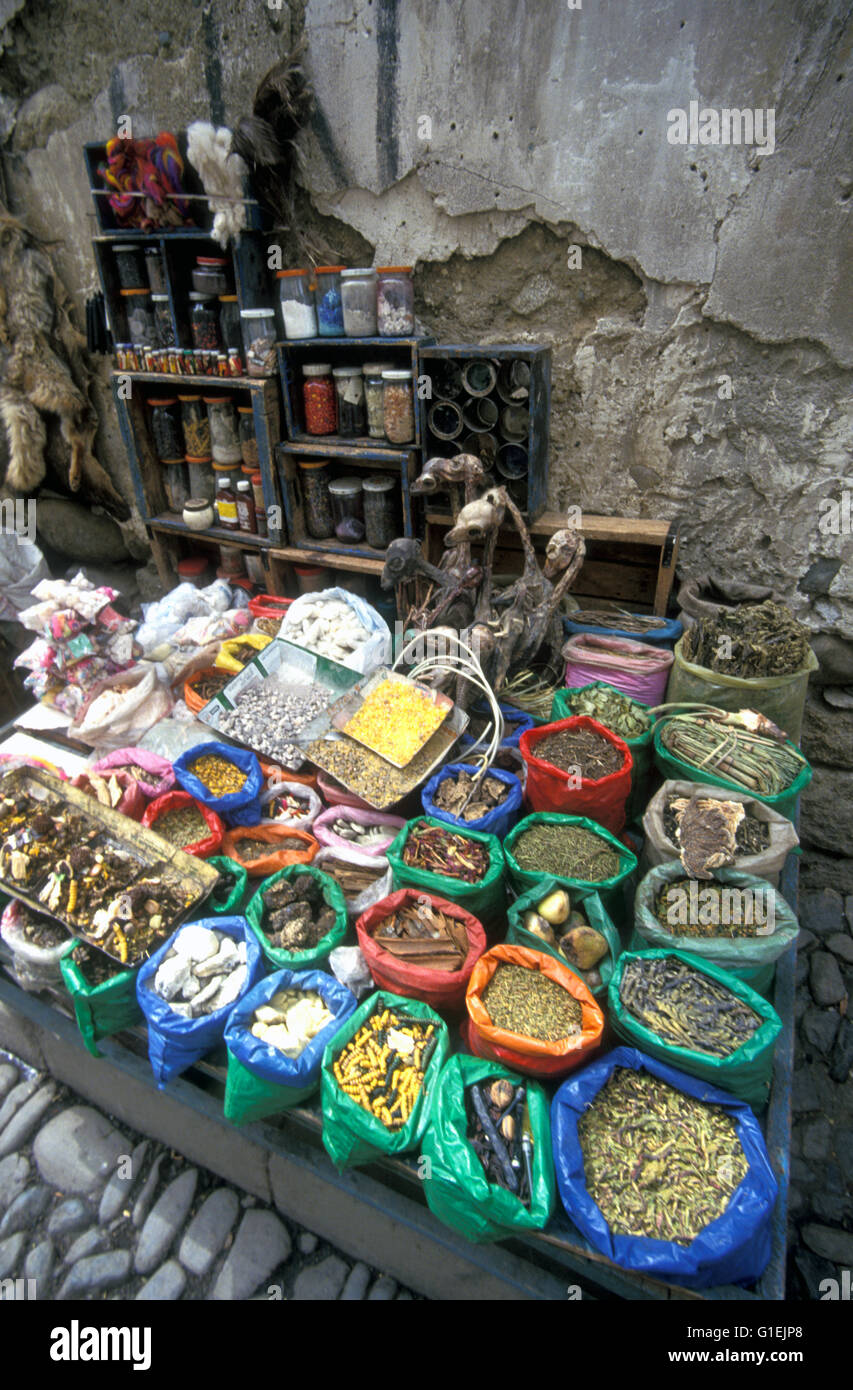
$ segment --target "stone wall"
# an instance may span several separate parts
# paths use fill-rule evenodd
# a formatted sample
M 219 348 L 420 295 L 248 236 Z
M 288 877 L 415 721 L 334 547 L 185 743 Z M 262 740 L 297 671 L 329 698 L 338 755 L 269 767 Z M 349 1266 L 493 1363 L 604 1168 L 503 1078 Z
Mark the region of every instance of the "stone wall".
M 96 7 L 84 0 L 7 0 L 0 8 L 0 120 L 8 201 L 36 233 L 62 239 L 56 256 L 63 278 L 80 307 L 95 281 L 89 242 L 94 223 L 80 154 L 83 141 L 104 138 L 127 113 L 139 133 L 184 126 L 197 117 L 231 122 L 249 107 L 256 79 L 304 28 L 317 103 L 302 143 L 302 217 L 310 243 L 351 262 L 416 261 L 418 311 L 423 324 L 445 340 L 548 342 L 554 350 L 550 504 L 578 502 L 591 511 L 679 518 L 683 568 L 763 580 L 784 594 L 817 635 L 824 671 L 811 699 L 807 747 L 820 765 L 804 809 L 817 886 L 853 878 L 842 814 L 853 777 L 851 640 L 853 636 L 850 517 L 853 477 L 850 455 L 852 343 L 848 221 L 850 213 L 850 29 L 840 0 L 799 7 L 776 0 L 663 0 L 651 10 L 636 0 L 605 6 L 586 0 L 471 0 L 453 7 L 430 0 L 239 0 Z M 669 110 L 699 106 L 773 111 L 773 148 L 668 143 Z M 129 502 L 133 501 L 102 365 L 95 384 L 101 454 Z

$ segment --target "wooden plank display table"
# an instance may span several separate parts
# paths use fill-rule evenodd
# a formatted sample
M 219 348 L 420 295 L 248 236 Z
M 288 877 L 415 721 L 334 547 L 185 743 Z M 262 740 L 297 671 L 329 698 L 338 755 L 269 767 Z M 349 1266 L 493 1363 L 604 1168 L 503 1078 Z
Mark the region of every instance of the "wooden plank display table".
M 678 549 L 677 523 L 664 520 L 603 516 L 583 512 L 581 529 L 587 548 L 586 560 L 570 592 L 582 607 L 598 607 L 604 604 L 664 616 L 674 580 Z M 520 574 L 522 569 L 522 552 L 519 537 L 511 527 L 504 527 L 499 534 L 494 566 L 495 574 Z M 443 537 L 452 522 L 449 513 L 431 509 L 426 512 L 425 556 L 430 562 L 437 565 L 444 551 Z M 552 511 L 542 513 L 529 527 L 535 550 L 544 552 L 548 539 L 566 524 L 565 515 Z M 480 550 L 474 546 L 474 561 L 479 560 Z

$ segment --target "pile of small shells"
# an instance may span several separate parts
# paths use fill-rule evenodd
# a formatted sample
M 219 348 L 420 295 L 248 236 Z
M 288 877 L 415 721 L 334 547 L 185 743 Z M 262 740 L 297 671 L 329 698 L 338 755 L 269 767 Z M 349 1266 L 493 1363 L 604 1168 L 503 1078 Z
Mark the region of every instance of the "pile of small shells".
M 196 1018 L 211 1014 L 235 1002 L 244 987 L 248 974 L 246 941 L 237 942 L 229 935 L 194 922 L 184 927 L 175 938 L 171 948 L 158 967 L 151 988 L 182 1018 Z
M 396 836 L 398 827 L 388 824 L 380 824 L 371 826 L 359 824 L 347 818 L 341 817 L 332 822 L 330 829 L 338 836 L 352 843 L 354 847 L 371 847 L 381 841 L 385 841 Z
M 295 616 L 287 615 L 280 630 L 280 636 L 342 664 L 346 665 L 371 636 L 349 605 L 340 599 L 322 599 L 303 606 Z
M 293 737 L 328 706 L 329 696 L 327 691 L 317 688 L 305 696 L 279 690 L 262 683 L 251 687 L 239 695 L 233 710 L 223 713 L 219 723 L 219 730 L 281 762 L 286 766 L 299 766 L 304 760 L 305 755 L 292 741 Z

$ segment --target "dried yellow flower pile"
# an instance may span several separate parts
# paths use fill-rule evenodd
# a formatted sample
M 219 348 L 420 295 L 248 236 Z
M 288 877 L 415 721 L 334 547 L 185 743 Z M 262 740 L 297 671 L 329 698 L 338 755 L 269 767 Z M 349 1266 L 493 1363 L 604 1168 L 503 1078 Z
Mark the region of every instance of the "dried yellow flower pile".
M 367 695 L 361 707 L 345 726 L 344 732 L 396 765 L 406 765 L 440 726 L 447 712 L 447 707 L 439 707 L 424 693 L 413 686 L 402 682 L 385 680 Z

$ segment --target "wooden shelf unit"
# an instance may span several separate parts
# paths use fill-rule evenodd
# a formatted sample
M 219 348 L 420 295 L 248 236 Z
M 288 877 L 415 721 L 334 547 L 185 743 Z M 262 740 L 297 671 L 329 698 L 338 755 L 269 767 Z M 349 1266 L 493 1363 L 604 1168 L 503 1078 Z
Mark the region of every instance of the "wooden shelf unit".
M 676 523 L 656 519 L 612 517 L 583 513 L 581 527 L 587 548 L 587 558 L 570 592 L 585 607 L 601 606 L 602 602 L 638 611 L 664 615 L 674 580 L 678 551 L 678 529 Z M 514 529 L 504 527 L 499 534 L 494 566 L 495 573 L 520 574 L 523 566 L 520 542 Z M 430 508 L 426 515 L 425 556 L 436 565 L 443 554 L 443 537 L 451 523 L 449 513 Z M 565 518 L 560 512 L 543 512 L 529 527 L 536 550 L 543 552 L 550 536 L 565 526 Z

